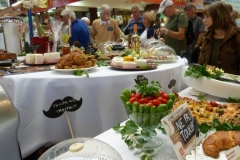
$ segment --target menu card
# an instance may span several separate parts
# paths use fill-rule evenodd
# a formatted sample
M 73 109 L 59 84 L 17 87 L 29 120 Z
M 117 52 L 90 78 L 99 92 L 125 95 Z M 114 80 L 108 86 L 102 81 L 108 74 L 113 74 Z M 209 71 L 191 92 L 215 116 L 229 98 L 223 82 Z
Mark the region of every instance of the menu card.
M 172 143 L 175 152 L 179 160 L 181 160 L 185 158 L 185 156 L 191 153 L 191 150 L 194 150 L 196 145 L 200 142 L 201 138 L 196 139 L 194 123 L 194 120 L 190 110 L 189 109 L 187 103 L 184 103 L 183 105 L 179 107 L 161 120 L 163 126 Z

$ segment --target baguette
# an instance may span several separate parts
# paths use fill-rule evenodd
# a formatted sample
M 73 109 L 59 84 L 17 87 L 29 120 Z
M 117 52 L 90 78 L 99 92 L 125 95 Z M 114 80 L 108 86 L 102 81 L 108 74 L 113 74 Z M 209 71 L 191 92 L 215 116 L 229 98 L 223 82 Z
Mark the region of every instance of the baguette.
M 240 145 L 240 132 L 234 131 L 218 131 L 213 134 L 209 136 L 204 140 L 202 145 L 205 155 L 215 158 L 218 158 L 219 156 L 219 152 L 222 150 L 226 150 L 234 147 L 238 145 Z

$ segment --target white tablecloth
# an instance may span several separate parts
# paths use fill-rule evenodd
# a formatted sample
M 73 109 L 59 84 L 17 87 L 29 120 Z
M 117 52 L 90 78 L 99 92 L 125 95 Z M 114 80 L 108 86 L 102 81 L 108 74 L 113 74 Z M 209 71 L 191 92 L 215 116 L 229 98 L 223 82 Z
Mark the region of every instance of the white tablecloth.
M 83 103 L 80 109 L 74 112 L 68 112 L 74 133 L 76 137 L 93 137 L 107 130 L 118 123 L 122 122 L 128 118 L 125 111 L 119 96 L 124 88 L 133 88 L 137 75 L 143 75 L 150 80 L 148 81 L 155 80 L 160 82 L 165 92 L 178 92 L 187 87 L 181 80 L 181 68 L 184 63 L 183 59 L 179 59 L 176 63 L 168 63 L 160 65 L 157 69 L 144 71 L 124 71 L 114 70 L 109 67 L 99 67 L 90 71 L 89 72 L 90 78 L 86 78 L 86 76 L 78 77 L 72 75 L 72 73 L 63 73 L 54 71 L 50 71 L 1 77 L 0 82 L 8 94 L 12 102 L 19 112 L 20 116 L 20 124 L 18 132 L 18 137 L 23 158 L 24 158 L 39 148 L 44 145 L 51 145 L 60 141 L 70 138 L 70 133 L 65 116 L 63 114 L 60 118 L 51 119 L 44 116 L 43 110 L 47 111 L 55 100 L 65 98 L 66 96 L 70 96 L 78 100 L 82 97 Z M 168 85 L 172 79 L 176 79 L 176 85 L 169 90 Z

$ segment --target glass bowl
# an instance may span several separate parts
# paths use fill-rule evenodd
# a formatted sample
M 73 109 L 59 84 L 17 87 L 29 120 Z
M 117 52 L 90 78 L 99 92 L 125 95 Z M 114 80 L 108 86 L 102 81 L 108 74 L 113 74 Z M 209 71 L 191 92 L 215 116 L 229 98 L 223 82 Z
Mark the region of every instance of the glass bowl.
M 71 152 L 69 151 L 69 147 L 73 144 L 73 140 L 71 139 L 65 140 L 61 142 L 60 142 L 49 149 L 43 154 L 40 156 L 38 160 L 87 160 L 122 160 L 122 159 L 118 152 L 113 148 L 104 142 L 101 141 L 96 139 L 85 137 L 87 138 L 75 138 L 75 142 L 78 143 L 83 143 L 84 146 L 83 149 L 77 152 Z
M 139 140 L 139 139 L 143 139 L 148 143 L 143 144 L 143 149 L 146 150 L 153 150 L 153 152 L 149 155 L 154 155 L 160 148 L 162 144 L 163 143 L 161 138 L 153 134 L 155 129 L 161 125 L 161 119 L 171 112 L 170 111 L 170 110 L 158 113 L 141 113 L 132 111 L 125 108 L 128 116 L 135 124 L 141 128 L 142 128 L 142 131 L 140 132 L 143 132 L 147 135 L 145 136 L 135 136 L 136 142 L 140 141 Z

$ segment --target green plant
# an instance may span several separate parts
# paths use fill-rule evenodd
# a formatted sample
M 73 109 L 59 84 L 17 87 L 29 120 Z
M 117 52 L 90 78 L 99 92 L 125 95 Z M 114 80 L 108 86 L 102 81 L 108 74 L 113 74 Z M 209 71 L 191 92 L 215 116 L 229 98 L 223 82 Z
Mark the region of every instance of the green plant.
M 115 126 L 112 128 L 116 131 L 122 134 L 122 138 L 127 145 L 130 150 L 137 149 L 139 150 L 138 155 L 141 155 L 141 160 L 152 160 L 151 154 L 155 151 L 153 149 L 149 149 L 147 150 L 143 148 L 143 145 L 148 142 L 142 137 L 152 138 L 150 137 L 157 135 L 156 131 L 155 130 L 151 131 L 143 130 L 145 129 L 140 129 L 133 121 L 129 120 L 125 123 L 126 124 L 121 126 L 119 123 Z

